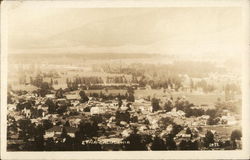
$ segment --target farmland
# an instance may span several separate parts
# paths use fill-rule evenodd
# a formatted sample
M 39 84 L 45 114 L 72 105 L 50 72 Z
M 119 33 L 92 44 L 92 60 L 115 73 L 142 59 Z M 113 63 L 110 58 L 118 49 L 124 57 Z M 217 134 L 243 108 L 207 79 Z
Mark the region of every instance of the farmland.
M 232 131 L 238 129 L 236 130 L 241 130 L 241 125 L 239 124 L 235 124 L 237 125 L 226 126 L 222 125 L 218 125 L 204 126 L 203 129 L 206 130 L 212 130 L 216 131 L 218 135 L 221 135 L 219 136 L 223 139 L 230 139 L 230 134 L 231 136 Z
M 156 97 L 164 99 L 169 98 L 172 96 L 175 101 L 177 98 L 178 97 L 185 97 L 187 100 L 196 105 L 208 104 L 209 105 L 214 105 L 214 104 L 217 100 L 219 98 L 223 100 L 224 99 L 224 95 L 216 94 L 202 94 L 184 93 L 174 92 L 170 94 L 166 92 L 164 94 L 163 90 L 160 90 L 153 89 L 149 90 L 137 90 L 133 91 L 135 92 L 134 94 L 136 98 L 148 98 L 149 95 L 151 98 Z M 110 95 L 108 94 L 115 95 L 119 95 L 117 94 L 124 95 L 125 95 L 127 91 L 128 90 L 119 90 L 109 89 L 107 90 L 86 90 L 86 94 L 88 95 L 91 93 L 96 93 L 100 94 L 101 93 L 105 95 Z

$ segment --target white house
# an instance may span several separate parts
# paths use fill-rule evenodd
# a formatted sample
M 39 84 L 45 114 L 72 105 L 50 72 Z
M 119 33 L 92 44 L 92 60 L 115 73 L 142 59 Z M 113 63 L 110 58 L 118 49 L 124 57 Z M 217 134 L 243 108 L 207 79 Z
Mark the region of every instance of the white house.
M 55 126 L 45 131 L 44 139 L 45 138 L 57 138 L 61 136 L 63 130 L 63 126 Z M 73 138 L 75 137 L 75 133 L 76 133 L 78 129 L 73 127 L 65 127 L 66 132 L 69 136 Z

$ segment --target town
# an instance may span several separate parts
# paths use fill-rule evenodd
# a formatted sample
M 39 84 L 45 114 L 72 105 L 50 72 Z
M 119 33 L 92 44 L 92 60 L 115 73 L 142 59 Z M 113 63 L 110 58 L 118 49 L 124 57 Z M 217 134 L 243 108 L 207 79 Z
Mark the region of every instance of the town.
M 66 65 L 44 64 L 10 64 L 8 93 L 7 100 L 8 104 L 7 109 L 7 143 L 8 151 L 98 151 L 163 150 L 233 150 L 242 148 L 241 117 L 241 97 L 240 76 L 227 70 L 220 66 L 216 66 L 208 62 L 198 62 L 194 61 L 178 62 L 174 61 L 168 64 L 132 63 L 123 63 L 118 58 L 110 63 L 104 60 L 101 64 L 92 64 L 86 62 L 83 66 L 70 64 Z

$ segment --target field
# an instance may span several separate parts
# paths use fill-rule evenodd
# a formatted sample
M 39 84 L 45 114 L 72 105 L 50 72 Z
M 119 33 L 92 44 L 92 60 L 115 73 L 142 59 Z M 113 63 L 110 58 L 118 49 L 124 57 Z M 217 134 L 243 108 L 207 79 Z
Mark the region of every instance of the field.
M 172 96 L 175 101 L 177 98 L 178 97 L 184 97 L 188 100 L 196 105 L 203 105 L 201 104 L 213 105 L 217 100 L 219 98 L 223 100 L 224 100 L 224 96 L 219 94 L 197 94 L 186 92 L 174 92 L 170 93 L 166 92 L 164 94 L 163 90 L 155 90 L 151 89 L 153 90 L 136 90 L 135 93 L 135 97 L 146 97 L 148 96 L 158 98 L 163 97 L 167 97 L 165 98 Z
M 108 90 L 87 90 L 85 91 L 87 95 L 94 94 L 92 93 L 96 93 L 100 94 L 101 92 L 105 95 L 110 95 L 110 94 L 115 96 L 116 95 L 120 94 L 121 95 L 125 95 L 127 91 L 128 90 L 121 90 L 123 89 L 119 90 L 112 89 Z
M 224 97 L 223 95 L 215 94 L 200 94 L 184 93 L 180 93 L 174 92 L 170 94 L 166 92 L 165 94 L 163 91 L 164 90 L 135 90 L 134 96 L 136 97 L 134 98 L 145 98 L 149 96 L 152 98 L 152 97 L 164 99 L 169 98 L 170 98 L 171 95 L 175 101 L 177 98 L 178 97 L 185 97 L 187 100 L 196 105 L 200 105 L 204 104 L 211 105 L 212 107 L 217 100 L 217 98 L 221 98 L 223 101 Z M 100 92 L 101 92 L 106 95 L 110 95 L 109 94 L 113 95 L 117 95 L 119 94 L 123 95 L 128 91 L 124 90 L 118 90 L 112 89 L 114 90 L 87 90 L 85 91 L 88 96 L 91 93 L 96 93 L 100 94 Z
M 236 125 L 228 126 L 217 126 L 219 125 L 213 126 L 204 126 L 203 129 L 208 130 L 215 130 L 220 137 L 224 139 L 226 139 L 230 138 L 232 131 L 236 129 L 241 130 L 240 124 Z

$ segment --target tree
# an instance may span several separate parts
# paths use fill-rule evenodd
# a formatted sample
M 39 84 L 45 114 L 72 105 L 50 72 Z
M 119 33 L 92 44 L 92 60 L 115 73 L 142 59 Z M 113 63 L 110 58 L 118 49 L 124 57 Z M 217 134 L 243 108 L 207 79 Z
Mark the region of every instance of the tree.
M 19 102 L 16 107 L 16 110 L 19 111 L 23 110 L 24 108 L 29 109 L 33 108 L 32 107 L 32 105 L 30 101 L 26 102 L 23 102 L 22 100 L 19 100 Z
M 65 96 L 63 95 L 64 93 L 62 89 L 61 87 L 60 89 L 56 91 L 55 97 L 58 98 L 63 98 Z
M 43 126 L 44 130 L 46 130 L 53 127 L 53 125 L 51 121 L 49 120 L 44 120 L 43 122 Z
M 192 132 L 190 128 L 188 127 L 186 130 L 186 134 L 192 134 Z
M 194 88 L 194 83 L 192 77 L 190 80 L 190 83 L 191 93 Z
M 169 117 L 164 117 L 160 118 L 158 122 L 158 126 L 163 129 L 164 129 L 170 124 L 172 124 L 172 119 Z
M 225 150 L 232 150 L 233 148 L 232 149 L 232 144 L 230 140 L 228 140 L 224 142 L 223 146 Z
M 176 141 L 175 143 L 173 134 L 168 134 L 166 138 L 166 150 L 176 150 L 177 148 Z
M 152 143 L 151 150 L 166 150 L 166 146 L 164 142 L 161 138 L 157 137 L 155 137 Z
M 167 102 L 166 102 L 164 106 L 164 110 L 167 112 L 170 112 L 172 110 L 172 106 L 173 107 L 171 102 L 169 101 Z
M 158 111 L 160 109 L 159 100 L 155 98 L 152 98 L 151 102 L 153 110 L 153 112 Z
M 35 130 L 34 126 L 29 119 L 21 119 L 17 121 L 18 125 L 20 129 L 20 131 L 19 136 L 25 141 L 26 141 L 30 138 L 33 137 L 35 131 L 34 128 Z
M 242 134 L 242 132 L 241 131 L 236 129 L 237 130 L 233 130 L 231 134 L 231 140 L 233 141 L 237 140 L 241 140 Z
M 99 128 L 97 123 L 92 121 L 89 121 L 85 122 L 81 122 L 79 126 L 79 130 L 76 134 L 76 139 L 82 140 L 87 138 L 91 138 L 95 136 L 97 136 Z
M 65 127 L 63 127 L 62 130 L 61 138 L 68 138 L 68 136 L 67 131 Z
M 55 80 L 54 83 L 56 85 L 58 85 L 58 80 Z
M 45 103 L 48 107 L 48 111 L 51 115 L 52 114 L 56 112 L 56 106 L 52 100 L 51 99 L 47 99 Z
M 135 94 L 135 92 L 133 88 L 131 87 L 129 87 L 126 93 L 127 93 L 127 100 L 131 102 L 134 102 L 135 100 L 134 92 Z
M 79 94 L 81 98 L 81 102 L 84 103 L 89 101 L 89 99 L 83 90 L 82 89 L 79 93 Z
M 130 93 L 129 92 L 127 99 L 129 102 L 134 102 L 135 100 L 134 94 Z
M 53 86 L 53 79 L 51 77 L 50 85 L 52 89 Z
M 196 141 L 192 142 L 190 148 L 192 150 L 198 150 L 199 148 L 199 143 L 196 139 Z
M 99 98 L 103 98 L 104 97 L 104 93 L 103 95 L 102 90 L 99 95 Z
M 12 104 L 13 102 L 12 98 L 14 97 L 9 93 L 11 92 L 8 92 L 7 97 L 7 104 Z
M 67 135 L 66 140 L 66 142 L 65 140 L 63 147 L 64 145 L 63 150 L 66 151 L 73 151 L 78 150 L 74 148 L 78 145 L 75 145 L 76 142 L 75 139 Z
M 210 142 L 211 143 L 214 143 L 214 135 L 211 131 L 207 131 L 207 133 L 205 135 L 204 141 L 204 145 L 205 147 L 209 147 Z
M 142 144 L 142 139 L 141 135 L 137 134 L 135 131 L 131 134 L 130 135 L 130 136 L 124 139 L 125 142 L 129 142 L 127 143 L 125 143 L 124 148 L 126 150 L 133 151 L 146 150 L 146 146 L 143 142 Z
M 174 136 L 180 132 L 183 128 L 181 125 L 173 124 L 173 128 L 171 132 L 172 135 Z
M 50 88 L 48 83 L 46 82 L 42 82 L 41 85 L 40 90 L 38 91 L 40 96 L 43 97 L 45 97 L 46 94 L 48 94 Z
M 214 125 L 218 124 L 219 120 L 220 122 L 219 118 L 209 117 L 208 121 L 207 119 L 207 124 L 210 125 Z
M 187 142 L 184 140 L 182 140 L 179 145 L 179 149 L 182 150 L 186 150 L 186 148 Z
M 30 84 L 32 84 L 33 86 L 34 81 L 33 83 L 33 79 L 30 75 Z
M 57 107 L 56 112 L 58 114 L 63 115 L 63 112 L 64 114 L 67 110 L 67 106 L 71 104 L 64 101 L 60 101 L 56 103 L 56 109 Z
M 209 115 L 211 117 L 215 117 L 217 114 L 217 110 L 215 109 L 209 109 L 206 111 L 206 115 Z
M 215 125 L 219 122 L 219 118 L 215 118 L 218 117 L 218 113 L 219 115 L 218 110 L 212 109 L 208 109 L 206 112 L 206 114 L 210 116 L 207 122 L 209 126 L 210 125 Z
M 130 120 L 130 113 L 128 111 L 122 112 L 120 112 L 119 110 L 117 111 L 115 117 L 116 115 L 116 123 L 117 125 L 120 124 L 121 121 L 124 121 L 128 123 Z
M 120 108 L 122 106 L 122 102 L 123 103 L 121 98 L 119 96 L 118 98 L 118 107 Z
M 130 86 L 127 90 L 128 94 L 134 94 L 134 89 L 131 87 Z
M 66 79 L 66 83 L 68 88 L 72 87 L 70 85 L 70 81 L 67 77 Z
M 22 111 L 20 110 L 24 109 L 22 104 L 19 102 L 16 106 L 16 110 L 18 111 Z
M 66 127 L 70 127 L 70 125 L 69 121 L 65 121 L 67 122 L 63 125 Z
M 35 140 L 35 144 L 34 148 L 35 146 L 34 150 L 37 151 L 44 151 L 44 146 L 45 148 L 44 143 L 44 138 L 43 136 L 45 131 L 43 126 L 41 124 L 39 125 L 35 128 L 35 138 L 34 136 Z
M 185 141 L 187 140 L 182 140 L 179 145 L 180 150 L 195 150 L 196 148 L 196 142 L 193 143 L 191 140 Z

